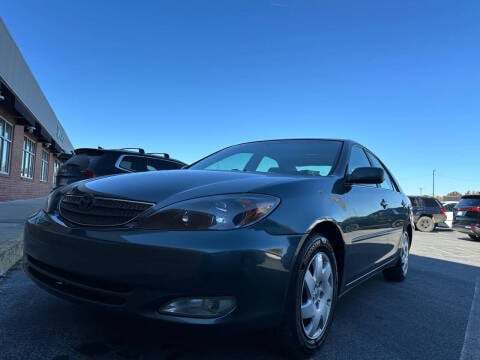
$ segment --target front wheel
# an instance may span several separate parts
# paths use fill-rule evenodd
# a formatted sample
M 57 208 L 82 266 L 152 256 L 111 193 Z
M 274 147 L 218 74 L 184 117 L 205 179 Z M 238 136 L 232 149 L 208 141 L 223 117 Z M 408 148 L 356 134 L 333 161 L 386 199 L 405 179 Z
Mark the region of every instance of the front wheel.
M 406 277 L 408 271 L 409 255 L 409 249 L 410 245 L 409 240 L 409 236 L 407 232 L 404 232 L 402 235 L 400 245 L 399 254 L 399 258 L 396 264 L 392 267 L 383 270 L 383 275 L 386 280 L 393 281 L 403 281 Z
M 480 236 L 474 235 L 472 234 L 467 235 L 473 240 L 476 241 L 480 241 Z
M 331 245 L 327 238 L 320 235 L 313 235 L 306 242 L 300 253 L 292 275 L 293 279 L 292 289 L 286 311 L 286 320 L 281 329 L 284 339 L 284 343 L 291 354 L 298 358 L 313 354 L 324 342 L 331 324 L 337 297 L 338 272 L 335 255 Z

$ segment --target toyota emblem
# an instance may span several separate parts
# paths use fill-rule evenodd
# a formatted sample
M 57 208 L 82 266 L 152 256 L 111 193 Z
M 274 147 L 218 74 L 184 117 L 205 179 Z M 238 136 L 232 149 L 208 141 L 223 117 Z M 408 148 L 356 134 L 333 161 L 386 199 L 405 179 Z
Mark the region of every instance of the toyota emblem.
M 84 195 L 80 200 L 79 204 L 79 208 L 82 210 L 89 210 L 93 208 L 95 201 L 95 200 L 94 196 L 90 195 Z

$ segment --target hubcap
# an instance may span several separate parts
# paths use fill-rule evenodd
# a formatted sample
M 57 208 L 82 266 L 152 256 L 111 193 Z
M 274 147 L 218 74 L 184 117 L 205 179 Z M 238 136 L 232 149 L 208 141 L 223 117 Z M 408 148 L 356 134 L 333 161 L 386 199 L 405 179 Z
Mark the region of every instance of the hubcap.
M 331 263 L 327 255 L 322 252 L 318 252 L 311 260 L 306 270 L 303 281 L 301 306 L 300 310 L 303 329 L 305 335 L 309 338 L 315 340 L 322 336 L 325 330 L 331 310 L 334 288 L 332 269 Z
M 401 251 L 401 261 L 402 271 L 404 275 L 406 275 L 408 270 L 409 249 L 409 240 L 408 236 L 405 232 L 402 236 Z
M 419 224 L 419 227 L 424 230 L 429 229 L 430 223 L 428 219 L 422 219 Z

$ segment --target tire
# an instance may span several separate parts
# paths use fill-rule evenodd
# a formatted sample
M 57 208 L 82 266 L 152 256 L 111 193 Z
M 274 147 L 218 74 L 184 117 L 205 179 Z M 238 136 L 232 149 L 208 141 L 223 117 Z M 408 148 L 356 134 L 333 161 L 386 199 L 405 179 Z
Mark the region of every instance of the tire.
M 315 234 L 309 237 L 299 254 L 292 275 L 291 285 L 285 311 L 285 322 L 281 325 L 280 330 L 286 350 L 295 358 L 303 358 L 314 353 L 320 348 L 326 338 L 332 321 L 337 299 L 338 283 L 338 275 L 337 264 L 333 248 L 327 238 L 321 235 Z
M 480 237 L 472 234 L 467 235 L 473 240 L 476 241 L 480 241 Z
M 398 282 L 402 281 L 406 278 L 408 270 L 409 250 L 409 237 L 407 232 L 403 232 L 400 243 L 399 256 L 398 260 L 394 266 L 383 270 L 383 275 L 385 280 Z
M 432 232 L 434 229 L 435 225 L 432 219 L 433 218 L 431 218 L 427 216 L 421 216 L 418 220 L 416 224 L 416 227 L 419 231 L 424 232 Z

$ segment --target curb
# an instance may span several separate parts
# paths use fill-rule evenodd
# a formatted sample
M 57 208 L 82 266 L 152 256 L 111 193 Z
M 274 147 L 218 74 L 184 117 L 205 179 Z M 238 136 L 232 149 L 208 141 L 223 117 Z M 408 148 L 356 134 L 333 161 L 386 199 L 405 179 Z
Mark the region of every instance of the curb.
M 0 243 L 0 276 L 2 276 L 13 266 L 20 260 L 23 254 L 23 230 L 16 238 Z

